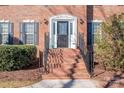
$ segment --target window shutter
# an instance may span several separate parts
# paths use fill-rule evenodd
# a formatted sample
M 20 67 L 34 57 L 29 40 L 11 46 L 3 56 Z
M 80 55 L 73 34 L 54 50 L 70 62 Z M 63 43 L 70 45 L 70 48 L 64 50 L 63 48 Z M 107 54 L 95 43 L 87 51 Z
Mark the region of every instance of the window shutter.
M 72 36 L 73 32 L 73 23 L 70 23 L 70 33 Z
M 25 31 L 24 27 L 25 23 L 20 23 L 20 38 L 19 43 L 21 44 L 25 44 Z
M 88 31 L 88 34 L 87 39 L 88 37 L 87 41 L 88 39 L 88 45 L 92 45 L 92 38 L 93 26 L 92 22 L 89 22 L 88 25 L 88 29 L 87 27 Z
M 55 35 L 55 22 L 53 22 L 53 35 Z
M 34 44 L 38 45 L 38 43 L 39 39 L 38 41 L 39 37 L 38 38 L 39 35 L 39 31 L 38 33 L 39 29 L 39 24 L 40 23 L 36 22 L 34 24 Z
M 1 22 L 0 25 L 0 44 L 2 44 L 2 34 L 1 36 L 2 31 Z
M 8 23 L 9 27 L 8 34 L 9 32 L 8 36 L 9 34 L 9 41 L 8 39 L 9 43 L 8 41 L 9 44 L 13 44 L 13 23 Z

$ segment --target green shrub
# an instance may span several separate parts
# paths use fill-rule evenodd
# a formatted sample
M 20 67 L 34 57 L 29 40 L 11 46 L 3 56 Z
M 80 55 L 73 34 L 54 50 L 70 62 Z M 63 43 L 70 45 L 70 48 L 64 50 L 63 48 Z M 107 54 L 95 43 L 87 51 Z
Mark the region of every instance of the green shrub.
M 122 28 L 124 25 L 124 24 L 122 24 L 124 21 L 124 15 L 122 14 L 118 15 L 114 14 L 116 15 L 111 16 L 107 21 L 102 24 L 102 28 L 103 38 L 101 42 L 97 43 L 96 47 L 94 48 L 95 50 L 94 55 L 95 53 L 95 61 L 99 62 L 99 63 L 103 64 L 103 65 L 106 71 L 108 69 L 115 70 L 119 70 L 124 71 L 124 28 Z
M 0 48 L 0 71 L 9 71 L 21 69 L 30 65 L 36 58 L 36 48 L 35 46 L 25 45 L 1 45 Z

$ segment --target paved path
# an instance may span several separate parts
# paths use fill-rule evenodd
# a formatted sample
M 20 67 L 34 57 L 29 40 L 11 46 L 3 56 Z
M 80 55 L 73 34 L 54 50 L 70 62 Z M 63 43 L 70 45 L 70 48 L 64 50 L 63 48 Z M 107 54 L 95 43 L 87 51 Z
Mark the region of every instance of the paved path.
M 93 88 L 97 87 L 98 83 L 96 81 L 90 80 L 86 80 L 82 79 L 84 80 L 43 80 L 37 83 L 30 86 L 24 87 L 27 88 Z

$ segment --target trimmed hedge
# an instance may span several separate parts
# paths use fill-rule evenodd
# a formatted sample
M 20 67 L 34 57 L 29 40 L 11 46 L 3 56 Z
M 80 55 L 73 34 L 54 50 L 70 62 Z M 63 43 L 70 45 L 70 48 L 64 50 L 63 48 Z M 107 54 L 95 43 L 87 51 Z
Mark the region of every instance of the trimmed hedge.
M 37 51 L 35 46 L 29 45 L 1 45 L 0 48 L 0 71 L 10 71 L 22 69 L 22 68 L 27 67 L 34 61 L 35 61 L 36 57 L 36 53 Z

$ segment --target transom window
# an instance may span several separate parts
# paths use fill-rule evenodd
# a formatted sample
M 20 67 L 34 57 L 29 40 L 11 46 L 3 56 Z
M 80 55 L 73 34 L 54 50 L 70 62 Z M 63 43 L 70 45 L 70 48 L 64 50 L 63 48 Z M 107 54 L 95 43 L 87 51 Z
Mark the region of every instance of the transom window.
M 36 44 L 37 40 L 38 36 L 37 38 L 38 30 L 37 32 L 38 28 L 38 23 L 36 22 L 25 22 L 21 23 L 21 29 L 22 27 L 21 32 L 21 42 L 24 44 Z
M 0 43 L 3 44 L 9 44 L 10 43 L 11 33 L 12 32 L 11 29 L 11 23 L 7 22 L 0 22 Z

